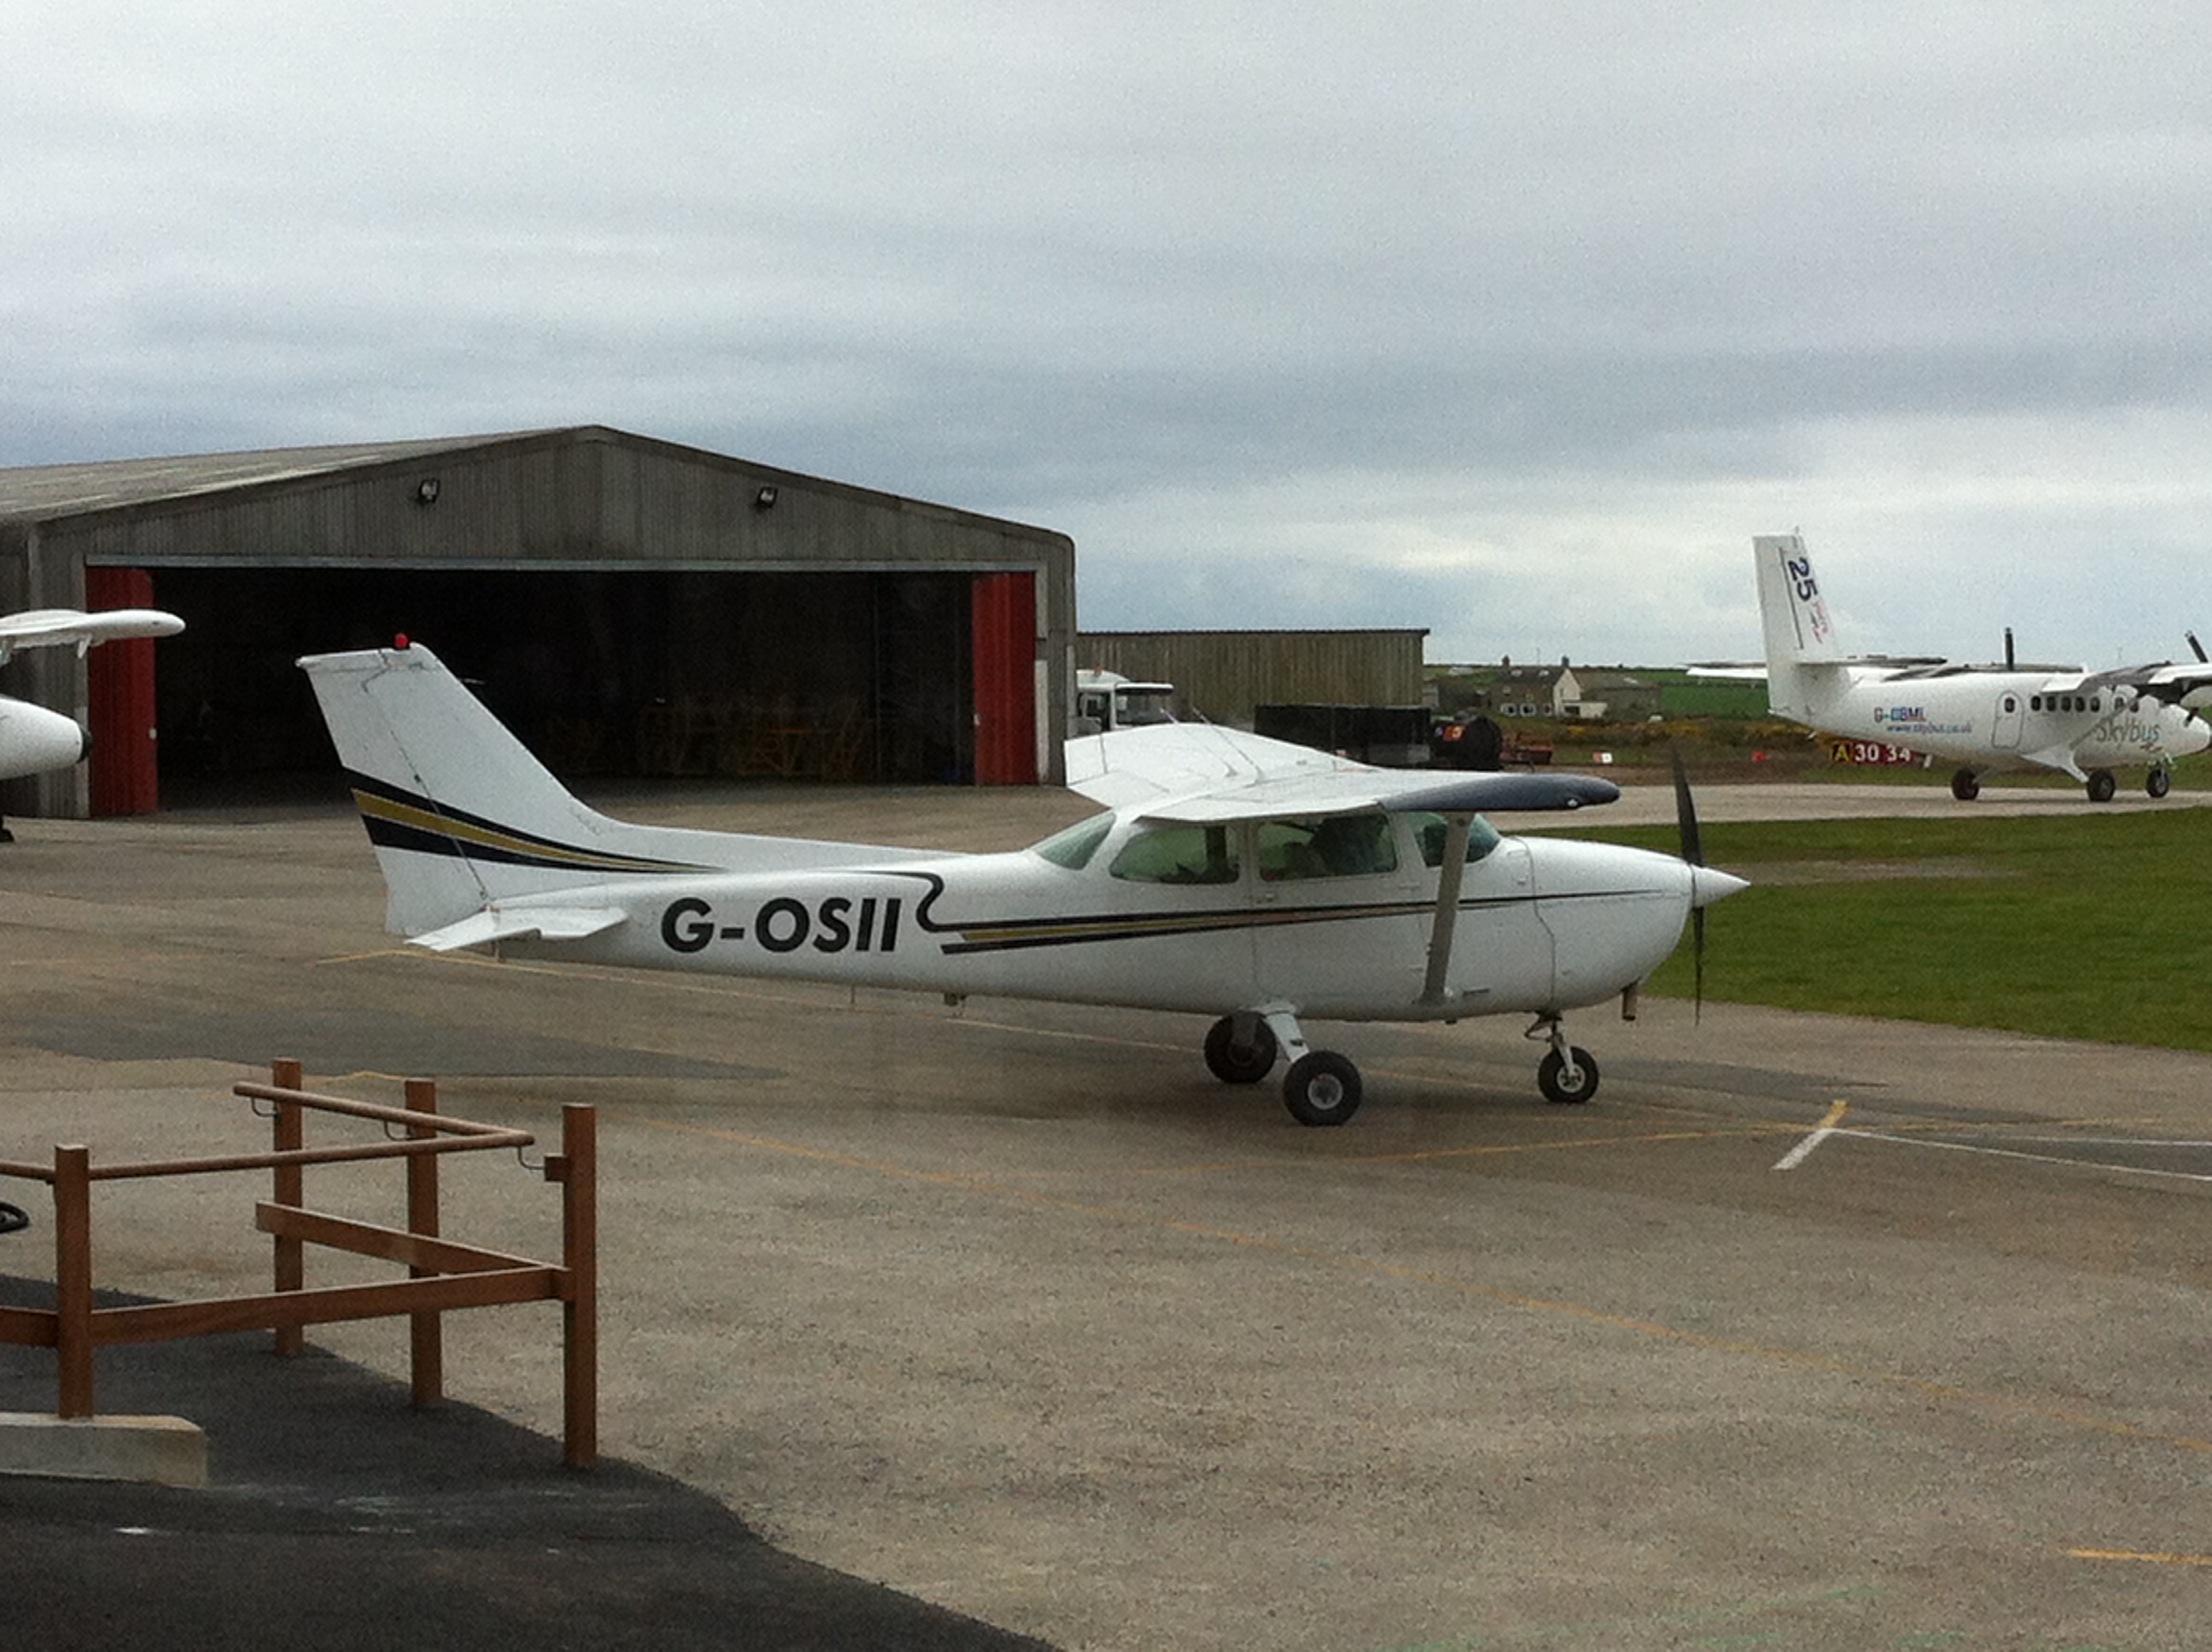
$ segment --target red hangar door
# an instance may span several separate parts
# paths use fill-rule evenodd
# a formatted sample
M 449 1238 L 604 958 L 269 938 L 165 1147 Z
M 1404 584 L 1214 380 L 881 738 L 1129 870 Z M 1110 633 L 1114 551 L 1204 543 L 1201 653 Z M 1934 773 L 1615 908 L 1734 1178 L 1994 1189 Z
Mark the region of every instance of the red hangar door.
M 94 817 L 153 812 L 158 808 L 158 766 L 156 745 L 155 643 L 151 637 L 107 641 L 87 654 L 91 741 L 89 756 L 90 807 Z M 93 567 L 86 568 L 86 604 L 88 611 L 154 606 L 152 575 L 144 569 Z
M 980 785 L 1035 785 L 1038 780 L 1036 700 L 1035 574 L 1019 572 L 978 575 L 972 581 L 972 637 L 975 782 Z

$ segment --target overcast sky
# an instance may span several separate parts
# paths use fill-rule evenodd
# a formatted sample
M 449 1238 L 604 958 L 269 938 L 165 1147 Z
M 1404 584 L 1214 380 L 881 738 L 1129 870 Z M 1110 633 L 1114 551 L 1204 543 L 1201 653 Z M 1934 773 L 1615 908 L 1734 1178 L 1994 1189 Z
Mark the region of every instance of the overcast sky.
M 2181 653 L 2185 626 L 2212 631 L 2212 9 L 2198 0 L 1965 4 L 1951 0 L 1541 0 L 1013 3 L 532 3 L 19 0 L 0 9 L 0 465 L 602 423 L 1071 533 L 1085 627 L 1427 626 L 1431 660 L 1553 658 L 1657 665 L 1756 653 L 1750 536 L 1802 528 L 1848 647 L 1995 656 L 2010 623 L 2027 657 L 2105 664 Z

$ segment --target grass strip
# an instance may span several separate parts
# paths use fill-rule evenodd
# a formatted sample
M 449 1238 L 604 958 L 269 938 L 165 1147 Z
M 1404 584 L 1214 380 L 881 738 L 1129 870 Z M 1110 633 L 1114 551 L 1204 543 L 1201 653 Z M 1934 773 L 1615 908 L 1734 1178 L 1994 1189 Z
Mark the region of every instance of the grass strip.
M 1708 862 L 1751 879 L 1753 887 L 1710 911 L 1705 989 L 1707 999 L 2189 1049 L 2212 1048 L 2212 812 L 2179 810 L 2092 818 L 1990 817 L 1934 821 L 1831 821 L 1706 823 L 1703 833 Z M 1578 830 L 1577 835 L 1674 852 L 1671 828 Z M 1692 990 L 1692 962 L 1686 944 L 1653 977 L 1649 991 L 1686 998 Z

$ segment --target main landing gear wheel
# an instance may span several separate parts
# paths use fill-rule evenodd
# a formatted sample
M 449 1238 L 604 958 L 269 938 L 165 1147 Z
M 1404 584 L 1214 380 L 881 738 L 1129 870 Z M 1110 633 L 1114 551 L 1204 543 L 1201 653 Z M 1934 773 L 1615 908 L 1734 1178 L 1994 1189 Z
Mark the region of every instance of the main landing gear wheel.
M 2117 791 L 2117 780 L 2111 770 L 2099 769 L 2091 772 L 2087 778 L 2087 794 L 2092 802 L 2100 804 L 2111 801 Z
M 2163 768 L 2153 768 L 2148 772 L 2146 780 L 2146 791 L 2148 796 L 2154 799 L 2161 799 L 2166 796 L 2170 791 L 2172 780 L 2170 771 Z
M 1578 1104 L 1589 1102 L 1596 1092 L 1601 1079 L 1598 1066 L 1587 1050 L 1574 1046 L 1565 1054 L 1557 1048 L 1548 1052 L 1540 1060 L 1537 1074 L 1540 1088 L 1549 1102 L 1559 1104 Z
M 1951 788 L 1954 797 L 1960 801 L 1972 801 L 1978 797 L 1980 789 L 1978 778 L 1972 769 L 1961 768 L 1954 772 L 1951 780 Z
M 1211 1026 L 1204 1040 L 1204 1057 L 1209 1071 L 1220 1081 L 1229 1084 L 1254 1084 L 1266 1078 L 1278 1060 L 1279 1048 L 1276 1038 L 1264 1021 L 1252 1018 L 1249 1042 L 1239 1043 L 1237 1034 L 1237 1017 L 1224 1017 Z
M 1284 1086 L 1285 1103 L 1299 1123 L 1311 1127 L 1343 1125 L 1358 1108 L 1362 1096 L 1362 1082 L 1357 1066 L 1346 1058 L 1330 1051 L 1312 1051 L 1292 1063 L 1286 1073 Z

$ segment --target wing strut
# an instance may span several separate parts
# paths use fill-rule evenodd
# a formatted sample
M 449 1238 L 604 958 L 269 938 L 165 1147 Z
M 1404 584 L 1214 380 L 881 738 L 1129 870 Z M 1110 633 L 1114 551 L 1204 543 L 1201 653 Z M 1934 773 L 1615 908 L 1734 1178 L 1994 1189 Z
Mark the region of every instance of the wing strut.
M 1446 981 L 1458 914 L 1473 817 L 1472 813 L 1447 814 L 1436 913 L 1433 922 L 1421 1002 L 1426 1005 L 1443 1003 L 1446 994 Z

